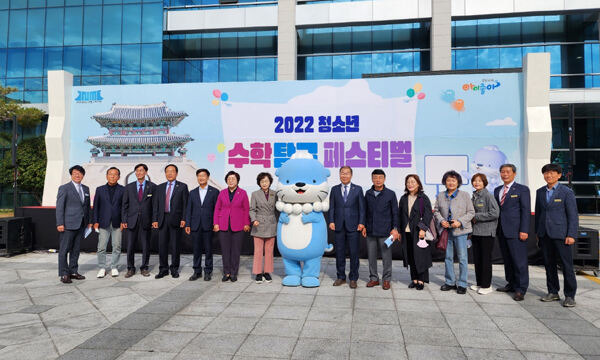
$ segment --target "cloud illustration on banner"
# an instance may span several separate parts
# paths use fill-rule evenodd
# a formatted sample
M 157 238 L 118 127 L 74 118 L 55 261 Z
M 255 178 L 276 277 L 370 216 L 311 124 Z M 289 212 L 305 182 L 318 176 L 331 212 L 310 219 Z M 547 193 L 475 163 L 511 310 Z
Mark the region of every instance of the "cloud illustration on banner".
M 496 119 L 492 121 L 486 123 L 486 126 L 515 126 L 518 124 L 510 117 L 506 117 L 503 119 Z

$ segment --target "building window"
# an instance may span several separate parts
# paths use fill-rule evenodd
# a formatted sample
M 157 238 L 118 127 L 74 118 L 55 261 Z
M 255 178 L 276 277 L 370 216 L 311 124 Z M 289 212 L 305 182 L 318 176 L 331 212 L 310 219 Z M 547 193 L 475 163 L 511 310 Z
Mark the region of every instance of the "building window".
M 298 80 L 325 79 L 337 79 L 360 78 L 363 74 L 424 71 L 429 70 L 429 22 L 413 23 L 321 28 L 312 28 L 298 29 Z
M 552 121 L 552 143 L 551 162 L 558 163 L 562 166 L 564 170 L 561 182 L 568 183 L 570 179 L 576 196 L 579 212 L 583 214 L 600 214 L 600 139 L 597 135 L 600 131 L 600 103 L 589 103 L 587 104 L 554 104 L 550 106 Z M 571 156 L 569 140 L 569 120 L 571 112 L 574 122 L 574 160 Z
M 469 20 L 457 20 L 452 22 L 452 68 L 457 70 L 468 69 L 487 69 L 521 67 L 523 58 L 527 53 L 540 52 L 550 52 L 551 68 L 551 88 L 571 88 L 596 87 L 600 86 L 600 43 L 598 34 L 597 11 L 579 14 L 515 17 Z

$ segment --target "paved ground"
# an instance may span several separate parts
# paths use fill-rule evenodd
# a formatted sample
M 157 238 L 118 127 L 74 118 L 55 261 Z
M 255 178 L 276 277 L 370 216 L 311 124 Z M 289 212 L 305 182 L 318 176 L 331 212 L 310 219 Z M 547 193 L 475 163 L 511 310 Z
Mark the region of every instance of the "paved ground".
M 95 254 L 81 254 L 81 272 L 89 278 L 70 285 L 60 284 L 56 275 L 56 254 L 33 253 L 0 260 L 0 359 L 7 359 L 126 359 L 233 359 L 254 358 L 359 359 L 371 357 L 397 359 L 600 359 L 600 284 L 578 275 L 579 289 L 576 308 L 566 310 L 557 303 L 544 304 L 537 300 L 546 290 L 543 268 L 530 267 L 531 288 L 524 302 L 516 303 L 508 296 L 497 292 L 484 296 L 468 291 L 467 296 L 440 292 L 439 287 L 443 282 L 443 264 L 435 264 L 431 276 L 432 283 L 423 291 L 407 290 L 408 274 L 399 261 L 395 261 L 392 291 L 365 288 L 367 264 L 362 260 L 359 288 L 331 287 L 335 273 L 335 259 L 323 259 L 321 288 L 282 288 L 280 281 L 283 271 L 277 258 L 273 284 L 255 284 L 250 277 L 251 258 L 243 258 L 238 283 L 220 283 L 220 259 L 216 258 L 215 277 L 212 282 L 186 281 L 192 271 L 190 256 L 183 256 L 181 277 L 157 280 L 140 276 L 96 279 Z M 494 285 L 503 285 L 501 267 L 494 267 Z M 156 264 L 157 258 L 153 256 L 150 264 Z M 475 275 L 470 267 L 470 279 Z

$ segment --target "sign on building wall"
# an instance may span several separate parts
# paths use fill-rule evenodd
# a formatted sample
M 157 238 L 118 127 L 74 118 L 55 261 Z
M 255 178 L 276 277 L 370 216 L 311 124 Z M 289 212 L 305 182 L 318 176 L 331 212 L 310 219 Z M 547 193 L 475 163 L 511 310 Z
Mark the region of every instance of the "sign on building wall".
M 490 189 L 499 184 L 498 166 L 509 161 L 520 167 L 522 150 L 522 104 L 521 73 L 444 75 L 345 80 L 270 82 L 166 84 L 74 87 L 72 96 L 70 164 L 82 164 L 87 172 L 84 182 L 94 189 L 105 182 L 105 172 L 111 165 L 121 169 L 121 183 L 135 181 L 134 164 L 143 163 L 149 165 L 149 178 L 156 183 L 164 182 L 163 167 L 171 162 L 179 166 L 179 178 L 192 188 L 197 185 L 195 171 L 199 168 L 210 169 L 212 184 L 223 188 L 225 172 L 234 170 L 241 174 L 240 186 L 249 190 L 257 189 L 256 174 L 265 171 L 272 173 L 297 150 L 306 150 L 332 170 L 331 185 L 338 183 L 337 168 L 349 164 L 354 170 L 353 182 L 367 188 L 371 186 L 370 173 L 375 168 L 382 168 L 387 174 L 387 185 L 400 195 L 404 189 L 404 177 L 412 172 L 420 175 L 429 196 L 444 188 L 440 185 L 443 172 L 452 169 L 462 174 L 464 183 L 468 184 L 472 173 L 482 172 L 488 175 Z M 462 189 L 471 191 L 470 184 Z

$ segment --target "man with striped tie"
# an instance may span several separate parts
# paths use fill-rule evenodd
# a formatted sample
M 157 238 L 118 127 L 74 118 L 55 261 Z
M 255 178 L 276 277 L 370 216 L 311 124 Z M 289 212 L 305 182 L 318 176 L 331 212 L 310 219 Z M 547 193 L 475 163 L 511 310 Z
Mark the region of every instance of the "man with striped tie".
M 528 187 L 514 181 L 517 169 L 514 164 L 503 164 L 500 168 L 500 176 L 504 184 L 494 189 L 494 195 L 500 207 L 500 216 L 497 231 L 498 239 L 504 262 L 506 285 L 496 290 L 503 292 L 514 292 L 513 300 L 522 301 L 528 288 L 529 282 L 527 248 L 527 243 L 531 212 L 530 191 Z

